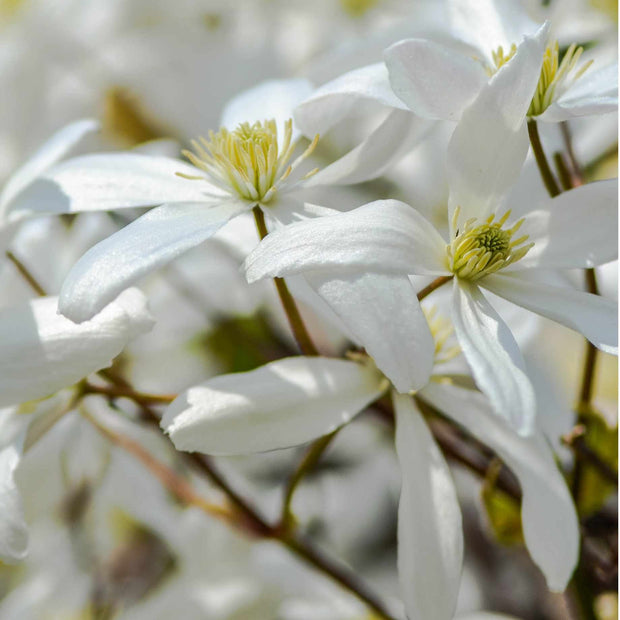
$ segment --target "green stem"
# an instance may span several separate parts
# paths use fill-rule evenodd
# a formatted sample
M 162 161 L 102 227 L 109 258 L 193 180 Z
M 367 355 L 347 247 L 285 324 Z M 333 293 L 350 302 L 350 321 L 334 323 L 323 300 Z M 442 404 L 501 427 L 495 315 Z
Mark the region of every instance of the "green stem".
M 339 429 L 328 435 L 323 436 L 311 444 L 298 466 L 289 479 L 285 491 L 281 516 L 281 527 L 286 531 L 291 528 L 293 521 L 293 516 L 291 510 L 291 506 L 294 493 L 297 487 L 305 475 L 316 465 L 338 431 Z
M 536 120 L 528 120 L 527 125 L 528 133 L 530 141 L 542 179 L 549 194 L 553 197 L 559 195 L 561 191 L 552 172 L 544 152 L 537 125 Z
M 302 353 L 308 356 L 319 356 L 318 351 L 309 335 L 297 306 L 283 278 L 275 277 L 274 281 L 279 297 L 296 341 Z M 253 208 L 253 212 L 259 236 L 261 240 L 267 236 L 268 232 L 266 227 L 264 215 L 260 207 L 257 206 Z
M 47 295 L 46 291 L 26 267 L 12 252 L 7 250 L 6 253 L 7 258 L 14 264 L 20 274 L 38 296 L 43 297 Z

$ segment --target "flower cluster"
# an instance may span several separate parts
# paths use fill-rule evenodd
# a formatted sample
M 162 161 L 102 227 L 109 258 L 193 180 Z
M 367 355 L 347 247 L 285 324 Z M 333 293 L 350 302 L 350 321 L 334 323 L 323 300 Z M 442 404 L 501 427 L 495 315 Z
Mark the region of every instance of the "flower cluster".
M 96 576 L 75 594 L 94 617 L 184 617 L 296 618 L 289 589 L 277 595 L 266 577 L 269 552 L 252 568 L 252 542 L 238 540 L 220 521 L 249 539 L 275 542 L 344 588 L 328 592 L 324 609 L 309 586 L 308 618 L 367 617 L 436 620 L 491 618 L 483 612 L 463 616 L 469 503 L 453 467 L 455 462 L 481 477 L 484 512 L 499 540 L 508 518 L 553 592 L 565 592 L 577 567 L 585 574 L 586 517 L 608 506 L 616 465 L 606 447 L 613 430 L 593 398 L 597 362 L 617 353 L 617 302 L 601 285 L 617 255 L 617 179 L 597 172 L 608 150 L 594 128 L 613 123 L 617 112 L 617 65 L 605 62 L 605 45 L 595 45 L 558 11 L 527 0 L 443 0 L 422 3 L 403 31 L 395 24 L 348 51 L 335 48 L 302 77 L 265 80 L 229 98 L 216 125 L 172 136 L 136 109 L 124 110 L 142 145 L 117 151 L 93 146 L 93 134 L 109 132 L 106 122 L 79 120 L 58 131 L 6 181 L 0 197 L 0 284 L 7 292 L 0 305 L 0 517 L 0 560 L 10 563 L 36 557 L 21 585 L 0 602 L 0 614 L 18 614 L 30 580 L 65 587 L 43 556 L 58 543 L 39 522 L 32 462 L 55 470 L 50 489 L 77 558 L 65 560 L 72 579 Z M 400 490 L 397 515 L 397 572 L 401 597 L 379 596 L 309 542 L 311 515 L 322 520 L 322 500 L 300 509 L 306 476 L 328 449 L 364 459 L 364 490 L 352 499 L 339 487 L 339 509 L 359 539 L 379 525 L 371 504 L 389 501 L 391 468 L 368 455 L 395 452 Z M 306 445 L 310 445 L 286 483 L 278 521 L 271 508 L 259 509 L 231 484 L 209 457 L 232 457 L 230 479 L 260 479 L 257 454 Z M 554 323 L 586 338 L 580 393 L 568 392 L 565 365 L 582 352 L 553 342 Z M 347 19 L 371 19 L 380 2 L 342 3 Z M 117 547 L 103 534 L 111 505 L 120 522 Z M 371 438 L 360 452 L 348 433 L 370 427 Z M 123 570 L 144 573 L 130 588 L 122 588 Z M 271 559 L 285 582 L 291 558 Z M 354 523 L 362 513 L 375 516 L 364 532 Z M 42 610 L 52 599 L 42 594 L 31 609 Z M 216 354 L 221 347 L 232 353 L 226 363 Z

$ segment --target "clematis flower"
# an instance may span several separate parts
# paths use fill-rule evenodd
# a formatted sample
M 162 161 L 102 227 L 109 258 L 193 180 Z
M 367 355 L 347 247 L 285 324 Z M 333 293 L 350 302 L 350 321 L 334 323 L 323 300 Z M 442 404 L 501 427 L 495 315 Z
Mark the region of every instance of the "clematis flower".
M 376 355 L 376 341 L 396 343 L 400 358 L 424 364 L 429 356 L 428 344 L 420 335 L 429 332 L 422 312 L 395 313 L 406 289 L 409 307 L 418 306 L 408 278 L 411 274 L 453 278 L 453 320 L 460 343 L 478 385 L 489 398 L 493 408 L 521 433 L 532 432 L 535 409 L 534 396 L 519 349 L 512 333 L 482 293 L 484 289 L 578 331 L 603 351 L 617 351 L 616 304 L 598 296 L 544 284 L 536 279 L 547 270 L 592 267 L 616 258 L 617 180 L 589 184 L 544 201 L 518 219 L 501 209 L 503 199 L 518 177 L 528 150 L 527 137 L 521 130 L 537 82 L 543 48 L 539 37 L 526 38 L 512 60 L 484 88 L 465 113 L 453 134 L 448 151 L 450 232 L 447 240 L 416 210 L 401 202 L 389 200 L 371 203 L 347 213 L 295 224 L 270 234 L 246 260 L 246 274 L 250 283 L 265 277 L 304 274 L 307 280 L 346 323 L 353 326 L 377 364 L 401 393 L 416 388 L 417 377 L 404 377 L 385 355 Z M 360 322 L 359 298 L 349 294 L 349 288 L 363 288 L 365 277 L 382 275 L 382 291 L 373 297 L 373 312 L 381 318 L 380 332 Z M 418 340 L 403 339 L 401 334 L 412 328 Z
M 456 120 L 494 74 L 512 58 L 523 35 L 533 35 L 540 26 L 530 19 L 522 4 L 514 0 L 447 0 L 446 5 L 447 34 L 453 38 L 447 43 L 424 39 L 410 39 L 398 42 L 386 50 L 385 57 L 393 90 L 412 111 L 421 116 L 436 119 Z M 547 41 L 538 83 L 527 114 L 536 120 L 554 122 L 563 121 L 575 117 L 603 114 L 617 109 L 617 64 L 594 69 L 589 68 L 594 61 L 579 62 L 584 49 L 572 43 L 561 57 L 557 40 Z
M 49 171 L 31 190 L 29 198 L 43 198 L 48 211 L 69 212 L 160 205 L 86 253 L 69 275 L 61 292 L 59 307 L 61 313 L 77 322 L 87 320 L 127 287 L 150 271 L 166 263 L 210 237 L 233 217 L 259 206 L 272 225 L 316 214 L 305 206 L 302 194 L 311 176 L 314 184 L 352 177 L 359 166 L 364 166 L 364 180 L 379 173 L 386 156 L 402 138 L 393 126 L 381 126 L 353 151 L 320 172 L 299 173 L 298 168 L 316 146 L 318 135 L 301 155 L 295 159 L 294 152 L 299 135 L 291 120 L 293 108 L 312 91 L 312 85 L 304 79 L 267 82 L 234 98 L 224 110 L 221 130 L 193 142 L 193 151 L 185 152 L 192 164 L 169 158 L 126 153 L 88 155 L 69 160 Z
M 450 340 L 450 324 L 439 316 L 429 316 L 435 338 L 435 370 L 431 382 L 416 394 L 416 398 L 398 393 L 367 357 L 360 356 L 353 360 L 297 357 L 279 360 L 252 371 L 216 377 L 179 395 L 165 413 L 161 423 L 178 450 L 234 455 L 265 451 L 298 445 L 339 429 L 383 393 L 391 391 L 396 417 L 396 448 L 402 474 L 398 532 L 398 567 L 407 616 L 412 620 L 452 620 L 456 604 L 463 557 L 463 538 L 460 509 L 450 471 L 418 407 L 418 399 L 436 408 L 494 450 L 516 475 L 523 490 L 522 516 L 525 538 L 531 556 L 544 573 L 551 589 L 562 591 L 566 586 L 578 558 L 579 536 L 577 517 L 566 484 L 554 461 L 554 456 L 540 434 L 520 438 L 503 419 L 496 417 L 483 394 L 457 386 L 449 375 L 442 375 L 442 366 L 459 353 Z

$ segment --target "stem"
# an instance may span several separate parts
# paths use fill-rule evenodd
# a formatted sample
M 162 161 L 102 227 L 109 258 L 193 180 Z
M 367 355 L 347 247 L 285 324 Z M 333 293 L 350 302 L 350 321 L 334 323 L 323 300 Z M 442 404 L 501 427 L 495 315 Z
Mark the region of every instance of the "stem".
M 561 152 L 555 152 L 553 157 L 562 188 L 563 191 L 567 191 L 573 188 L 574 180 Z
M 448 276 L 442 276 L 438 277 L 425 287 L 418 292 L 417 295 L 418 300 L 421 301 L 431 293 L 435 290 L 443 285 L 453 279 L 453 274 Z
M 99 394 L 113 398 L 126 397 L 139 403 L 154 404 L 170 404 L 176 397 L 176 395 L 159 395 L 133 391 L 132 389 L 118 385 L 106 386 L 99 386 L 87 383 L 84 388 L 84 394 Z
M 279 297 L 296 341 L 302 353 L 308 356 L 318 356 L 319 354 L 306 328 L 300 313 L 294 300 L 283 278 L 275 277 L 274 281 Z M 259 236 L 262 241 L 268 234 L 265 222 L 264 214 L 259 206 L 254 206 L 253 212 Z
M 20 274 L 38 296 L 43 297 L 47 295 L 46 291 L 20 260 L 10 251 L 6 250 L 6 257 L 14 264 Z
M 552 172 L 544 152 L 537 125 L 536 120 L 528 120 L 527 125 L 528 133 L 530 141 L 537 163 L 542 179 L 549 194 L 554 197 L 560 194 L 561 192 Z
M 567 153 L 572 169 L 572 187 L 576 187 L 583 184 L 583 172 L 579 163 L 575 155 L 572 143 L 572 137 L 570 132 L 570 128 L 567 121 L 560 122 L 560 128 L 563 138 Z
M 196 493 L 186 481 L 165 465 L 156 459 L 138 443 L 128 437 L 115 432 L 102 424 L 89 414 L 82 412 L 83 416 L 102 434 L 110 441 L 131 454 L 145 466 L 163 485 L 173 495 L 186 504 L 194 506 L 211 516 L 230 522 L 232 516 L 230 512 L 221 507 L 209 502 Z
M 321 437 L 310 446 L 296 469 L 288 481 L 285 492 L 281 515 L 281 527 L 285 530 L 289 529 L 292 525 L 293 517 L 291 510 L 291 505 L 294 493 L 298 485 L 304 476 L 316 465 L 338 431 L 338 430 L 328 435 Z

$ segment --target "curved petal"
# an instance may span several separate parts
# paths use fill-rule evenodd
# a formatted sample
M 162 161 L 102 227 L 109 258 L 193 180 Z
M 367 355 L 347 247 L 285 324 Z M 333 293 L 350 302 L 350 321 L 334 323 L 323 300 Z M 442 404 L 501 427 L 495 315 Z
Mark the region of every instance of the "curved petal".
M 215 455 L 245 454 L 295 446 L 328 434 L 348 422 L 384 391 L 386 386 L 381 374 L 370 366 L 342 360 L 317 357 L 297 357 L 275 361 L 250 372 L 222 375 L 190 389 L 178 397 L 165 412 L 161 425 L 178 450 L 202 452 Z
M 92 317 L 123 290 L 151 271 L 167 263 L 210 237 L 232 217 L 248 208 L 245 203 L 227 202 L 213 205 L 205 203 L 176 203 L 157 207 L 90 249 L 73 267 L 63 284 L 60 295 L 59 312 L 74 321 L 81 322 Z
M 0 449 L 0 561 L 8 563 L 12 563 L 20 561 L 27 555 L 29 535 L 24 516 L 21 499 L 14 477 L 14 473 L 19 463 L 21 456 L 21 439 Z
M 485 277 L 481 284 L 490 291 L 516 304 L 553 320 L 581 333 L 598 348 L 608 353 L 617 354 L 618 332 L 618 307 L 616 302 L 603 297 L 572 289 L 552 286 L 535 282 L 516 273 L 509 275 L 495 274 Z
M 539 78 L 548 27 L 544 25 L 534 37 L 526 37 L 513 58 L 498 71 L 463 114 L 454 132 L 448 148 L 448 172 L 450 219 L 455 208 L 461 206 L 461 223 L 473 218 L 482 219 L 496 209 L 500 200 L 517 180 L 527 154 L 529 144 L 524 124 L 525 117 Z
M 446 244 L 431 224 L 413 208 L 399 201 L 387 200 L 373 202 L 348 212 L 297 223 L 269 234 L 247 258 L 244 265 L 248 281 L 253 282 L 262 278 L 289 275 L 320 269 L 360 269 L 377 273 L 389 273 L 433 275 L 447 274 Z
M 57 314 L 57 297 L 41 298 L 0 311 L 0 406 L 15 404 L 47 396 L 64 387 L 72 385 L 84 377 L 111 364 L 112 359 L 120 353 L 128 341 L 152 328 L 153 320 L 146 308 L 146 301 L 142 293 L 134 289 L 126 292 L 90 321 L 80 326 Z
M 273 80 L 264 82 L 255 87 L 245 91 L 231 99 L 222 112 L 221 125 L 231 130 L 235 129 L 238 125 L 244 122 L 252 123 L 272 119 L 276 121 L 279 136 L 284 135 L 284 123 L 292 117 L 294 108 L 301 102 L 309 97 L 314 89 L 313 83 L 305 79 L 299 78 L 295 79 Z
M 535 401 L 533 389 L 525 372 L 525 365 L 517 344 L 507 325 L 489 304 L 476 285 L 455 278 L 453 297 L 454 301 L 453 322 L 459 343 L 470 366 L 474 377 L 479 387 L 489 398 L 493 407 L 497 414 L 508 421 L 517 432 L 524 435 L 532 432 L 535 416 Z
M 396 43 L 385 51 L 384 56 L 389 72 L 391 86 L 396 94 L 414 113 L 426 118 L 445 120 L 458 120 L 462 112 L 475 98 L 488 80 L 481 63 L 444 45 L 423 39 L 410 39 Z
M 402 101 L 395 95 L 390 86 L 387 68 L 383 63 L 377 63 L 351 71 L 320 87 L 307 99 L 297 107 L 294 113 L 294 118 L 298 127 L 306 136 L 311 137 L 317 134 L 324 134 L 359 105 L 360 101 L 373 101 L 379 105 L 402 110 L 408 110 Z
M 416 117 L 407 111 L 393 109 L 375 130 L 371 132 L 365 140 L 342 157 L 321 170 L 304 183 L 305 188 L 320 185 L 340 185 L 364 182 L 380 176 L 416 144 L 426 136 L 435 124 Z
M 84 136 L 99 129 L 99 123 L 92 119 L 84 119 L 72 123 L 64 127 L 51 136 L 17 171 L 13 173 L 5 185 L 0 196 L 0 212 L 7 212 L 11 209 L 10 202 L 16 195 L 41 174 L 65 156 L 75 146 L 81 141 Z
M 377 366 L 390 380 L 399 392 L 407 392 L 418 389 L 426 384 L 432 371 L 434 355 L 434 341 L 412 285 L 407 276 L 400 276 L 369 274 L 336 276 L 322 272 L 305 273 L 306 280 L 344 322 L 349 330 L 373 358 Z
M 531 556 L 544 573 L 550 590 L 563 591 L 567 585 L 578 560 L 580 535 L 578 521 L 574 505 L 565 481 L 555 462 L 553 453 L 540 433 L 527 437 L 518 436 L 509 425 L 495 416 L 483 394 L 449 385 L 431 383 L 423 392 L 422 397 L 450 417 L 485 444 L 494 450 L 518 478 L 523 493 L 522 508 L 522 519 L 525 541 Z
M 594 267 L 617 259 L 618 253 L 617 233 L 618 225 L 618 179 L 611 179 L 587 184 L 563 193 L 550 200 L 544 209 L 527 214 L 518 235 L 529 234 L 528 242 L 534 242 L 534 247 L 521 259 L 505 268 L 505 272 L 516 271 L 536 267 L 544 269 L 581 268 Z
M 618 67 L 617 63 L 592 72 L 588 72 L 583 76 L 539 116 L 535 118 L 542 121 L 555 122 L 567 120 L 576 117 L 596 115 L 617 111 L 618 107 Z
M 200 170 L 179 160 L 131 153 L 113 153 L 88 155 L 67 160 L 49 170 L 12 200 L 11 213 L 13 217 L 34 213 L 71 213 L 85 211 L 107 210 L 128 207 L 151 206 L 169 202 L 189 202 L 206 200 L 206 195 L 214 192 L 213 187 L 205 181 L 190 180 L 179 177 L 177 172 L 193 176 L 204 176 Z
M 448 466 L 421 415 L 410 396 L 393 394 L 396 419 L 396 450 L 401 470 L 402 483 L 398 515 L 398 566 L 401 588 L 409 620 L 452 620 L 456 606 L 463 558 L 463 542 L 462 519 L 455 488 Z

